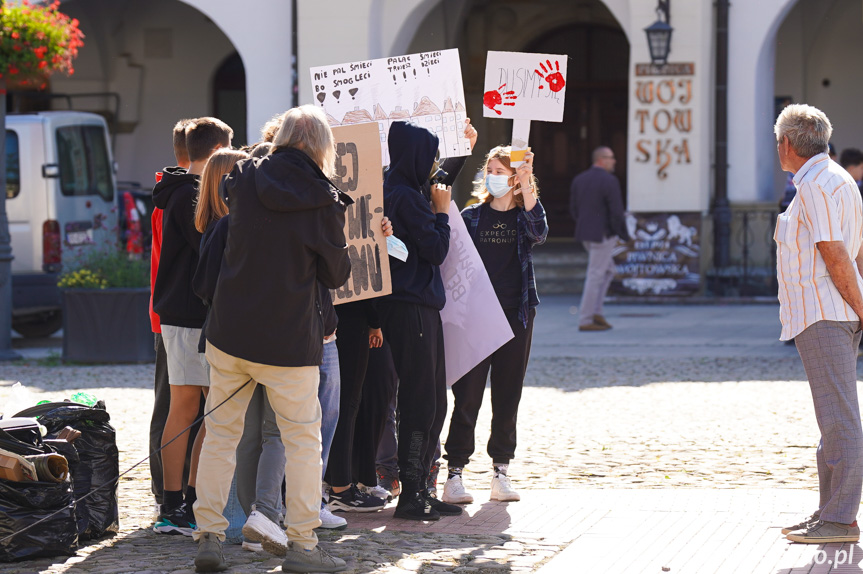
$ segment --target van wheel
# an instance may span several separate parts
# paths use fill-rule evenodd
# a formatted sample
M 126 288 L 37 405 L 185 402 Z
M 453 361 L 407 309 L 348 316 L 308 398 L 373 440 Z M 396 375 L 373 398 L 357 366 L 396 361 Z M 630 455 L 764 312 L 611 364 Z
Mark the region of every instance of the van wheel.
M 12 325 L 13 329 L 26 338 L 42 338 L 50 336 L 62 328 L 62 312 L 58 310 L 34 316 L 25 316 L 18 319 L 13 318 Z

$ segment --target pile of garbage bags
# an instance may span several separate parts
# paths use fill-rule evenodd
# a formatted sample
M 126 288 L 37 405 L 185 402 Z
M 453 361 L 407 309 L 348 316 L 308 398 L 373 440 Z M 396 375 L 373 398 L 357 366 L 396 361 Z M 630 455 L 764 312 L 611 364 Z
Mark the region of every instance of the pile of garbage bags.
M 114 428 L 109 424 L 110 416 L 100 400 L 91 406 L 74 402 L 48 402 L 26 409 L 9 418 L 0 419 L 0 563 L 42 557 L 75 555 L 79 541 L 95 539 L 119 530 L 117 488 L 119 461 Z

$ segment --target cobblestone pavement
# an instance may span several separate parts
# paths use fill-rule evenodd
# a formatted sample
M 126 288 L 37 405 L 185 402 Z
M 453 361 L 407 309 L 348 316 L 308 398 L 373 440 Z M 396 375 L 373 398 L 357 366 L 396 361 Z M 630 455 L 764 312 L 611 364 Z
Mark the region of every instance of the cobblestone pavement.
M 798 358 L 791 348 L 768 357 L 637 357 L 623 349 L 617 356 L 571 357 L 538 355 L 531 363 L 519 417 L 519 450 L 509 472 L 516 487 L 524 491 L 593 487 L 610 488 L 816 488 L 815 449 L 818 435 L 807 384 Z M 423 531 L 402 532 L 384 527 L 321 534 L 323 546 L 348 560 L 355 573 L 534 571 L 573 540 L 566 532 L 533 534 L 483 532 L 472 534 Z M 105 400 L 118 434 L 122 471 L 145 456 L 152 394 L 153 366 L 55 366 L 52 358 L 0 365 L 0 405 L 9 405 L 11 382 L 21 381 L 31 393 L 30 400 L 62 399 L 81 389 Z M 149 529 L 154 515 L 146 463 L 125 476 L 120 484 L 121 530 L 119 536 L 84 547 L 75 558 L 33 561 L 0 567 L 3 572 L 178 572 L 190 569 L 196 547 L 186 538 L 154 535 Z M 228 546 L 226 554 L 234 572 L 278 572 L 280 560 Z M 491 477 L 490 459 L 479 451 L 464 474 L 467 488 L 487 491 Z M 488 395 L 478 424 L 477 447 L 484 449 L 490 422 Z

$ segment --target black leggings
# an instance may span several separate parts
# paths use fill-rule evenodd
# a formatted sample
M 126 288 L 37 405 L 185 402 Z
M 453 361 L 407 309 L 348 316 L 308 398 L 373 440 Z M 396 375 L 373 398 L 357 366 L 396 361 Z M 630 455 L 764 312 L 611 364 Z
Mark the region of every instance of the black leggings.
M 475 428 L 490 370 L 491 386 L 492 417 L 491 434 L 488 444 L 488 454 L 495 463 L 508 464 L 515 454 L 517 414 L 530 352 L 535 308 L 529 311 L 527 327 L 518 319 L 516 309 L 504 310 L 515 337 L 508 342 L 456 382 L 452 388 L 455 401 L 445 448 L 448 467 L 465 467 L 475 450 Z
M 369 353 L 369 326 L 365 313 L 351 310 L 337 308 L 339 320 L 336 343 L 338 347 L 340 375 L 340 404 L 339 417 L 330 452 L 327 470 L 327 482 L 336 488 L 352 484 L 352 467 L 355 424 L 360 405 Z
M 399 422 L 398 438 L 399 475 L 404 492 L 409 494 L 425 489 L 431 460 L 434 454 L 446 414 L 446 383 L 443 335 L 440 314 L 437 309 L 409 303 L 388 301 L 379 304 L 382 326 L 391 348 L 393 362 L 399 380 L 398 397 Z

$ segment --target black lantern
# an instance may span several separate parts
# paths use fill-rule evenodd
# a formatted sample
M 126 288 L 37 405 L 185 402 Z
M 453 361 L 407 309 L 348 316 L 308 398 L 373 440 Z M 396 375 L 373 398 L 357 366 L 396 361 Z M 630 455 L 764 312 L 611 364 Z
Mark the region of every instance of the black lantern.
M 662 65 L 666 63 L 670 49 L 670 42 L 673 29 L 669 24 L 670 16 L 670 0 L 658 0 L 657 13 L 658 20 L 645 29 L 647 37 L 651 60 L 654 65 Z

